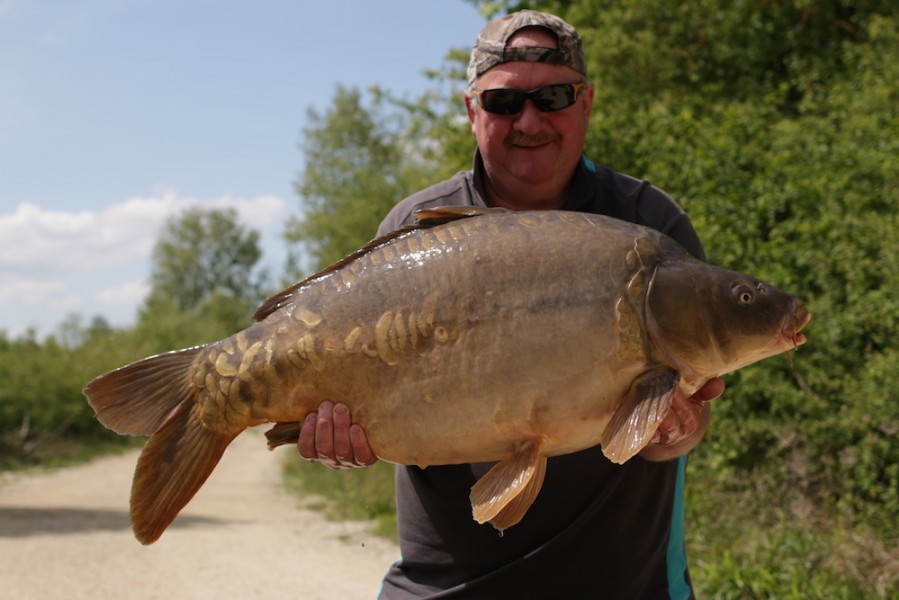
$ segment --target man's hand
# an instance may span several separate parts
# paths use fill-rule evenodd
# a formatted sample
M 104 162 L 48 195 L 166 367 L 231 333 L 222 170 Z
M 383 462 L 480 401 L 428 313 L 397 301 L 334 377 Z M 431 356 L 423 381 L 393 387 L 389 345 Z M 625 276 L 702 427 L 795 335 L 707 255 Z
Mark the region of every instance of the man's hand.
M 366 433 L 360 425 L 352 423 L 349 408 L 342 403 L 334 404 L 328 400 L 319 405 L 318 413 L 309 413 L 302 425 L 297 446 L 299 454 L 309 461 L 318 462 L 335 469 L 366 467 L 378 461 L 369 445 Z
M 713 378 L 692 396 L 687 399 L 679 390 L 675 392 L 669 411 L 658 428 L 651 442 L 639 454 L 642 458 L 652 461 L 662 461 L 674 459 L 687 453 L 699 443 L 707 430 L 711 415 L 711 410 L 708 403 L 723 393 L 726 384 L 719 378 Z

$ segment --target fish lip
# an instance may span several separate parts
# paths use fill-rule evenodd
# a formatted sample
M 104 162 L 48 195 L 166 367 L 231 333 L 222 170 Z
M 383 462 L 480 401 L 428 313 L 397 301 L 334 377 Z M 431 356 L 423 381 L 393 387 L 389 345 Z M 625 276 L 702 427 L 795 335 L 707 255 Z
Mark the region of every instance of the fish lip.
M 795 348 L 807 342 L 807 337 L 800 331 L 811 321 L 812 316 L 804 304 L 799 304 L 794 310 L 782 330 L 782 336 L 788 348 Z

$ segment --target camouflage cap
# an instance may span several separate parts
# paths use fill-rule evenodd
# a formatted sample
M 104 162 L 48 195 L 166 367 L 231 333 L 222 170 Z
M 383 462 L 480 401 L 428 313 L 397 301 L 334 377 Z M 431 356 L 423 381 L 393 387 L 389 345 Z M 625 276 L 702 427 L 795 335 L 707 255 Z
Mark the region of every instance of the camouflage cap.
M 570 67 L 586 78 L 587 72 L 585 59 L 580 38 L 574 28 L 562 19 L 550 14 L 529 10 L 522 10 L 489 22 L 481 31 L 472 50 L 468 71 L 468 85 L 472 87 L 476 79 L 485 72 L 499 64 L 515 61 L 542 62 Z M 509 38 L 518 31 L 528 27 L 542 27 L 553 33 L 557 39 L 558 49 L 534 47 L 506 47 Z

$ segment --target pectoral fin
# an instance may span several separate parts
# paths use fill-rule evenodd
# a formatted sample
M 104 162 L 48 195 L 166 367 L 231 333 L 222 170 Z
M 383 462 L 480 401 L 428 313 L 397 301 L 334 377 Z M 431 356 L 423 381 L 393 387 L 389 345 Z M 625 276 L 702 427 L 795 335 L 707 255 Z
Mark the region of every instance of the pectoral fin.
M 626 398 L 615 414 L 603 433 L 601 440 L 604 455 L 615 463 L 622 464 L 643 449 L 649 442 L 669 410 L 674 392 L 678 385 L 680 378 L 678 373 L 670 369 L 659 369 L 644 374 L 634 382 Z
M 498 463 L 472 487 L 470 497 L 474 519 L 481 524 L 489 521 L 495 528 L 501 531 L 519 522 L 533 503 L 542 486 L 546 468 L 546 457 L 540 455 L 544 442 L 540 439 L 526 442 L 509 458 Z

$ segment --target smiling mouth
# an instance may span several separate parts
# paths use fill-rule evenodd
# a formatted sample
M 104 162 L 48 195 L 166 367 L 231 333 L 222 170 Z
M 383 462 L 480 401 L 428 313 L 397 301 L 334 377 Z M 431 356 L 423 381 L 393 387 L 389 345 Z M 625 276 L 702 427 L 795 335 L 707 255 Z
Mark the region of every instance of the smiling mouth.
M 532 135 L 526 135 L 518 133 L 510 136 L 508 140 L 508 144 L 515 147 L 527 149 L 545 146 L 558 140 L 560 136 L 547 133 Z
M 512 144 L 513 148 L 527 150 L 541 148 L 546 146 L 550 143 L 545 141 L 544 142 L 540 142 L 518 143 Z

